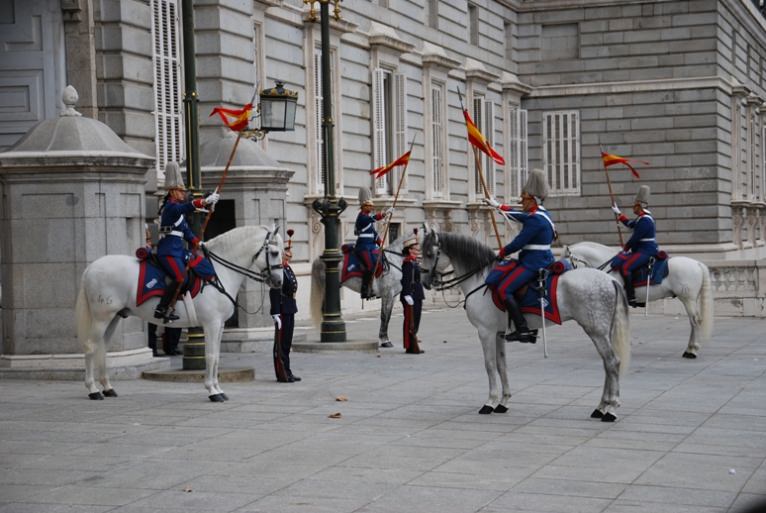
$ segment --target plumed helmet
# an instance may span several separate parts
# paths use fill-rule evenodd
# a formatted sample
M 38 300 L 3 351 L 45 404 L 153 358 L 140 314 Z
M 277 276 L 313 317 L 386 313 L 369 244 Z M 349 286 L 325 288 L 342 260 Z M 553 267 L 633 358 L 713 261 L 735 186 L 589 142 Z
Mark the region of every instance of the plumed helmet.
M 178 163 L 173 161 L 168 161 L 165 167 L 165 175 L 164 188 L 169 191 L 170 190 L 177 189 L 186 190 L 186 189 Z
M 285 244 L 284 249 L 290 251 L 291 251 L 292 245 L 292 238 L 294 234 L 294 230 L 289 228 L 286 232 L 288 238 Z
M 522 191 L 539 199 L 544 199 L 547 197 L 549 189 L 545 172 L 540 169 L 533 169 L 530 173 Z
M 645 206 L 647 206 L 649 202 L 650 192 L 650 187 L 647 185 L 641 185 L 635 197 L 634 204 L 639 203 Z
M 369 188 L 365 187 L 360 187 L 358 194 L 358 198 L 359 200 L 360 206 L 366 206 L 364 205 L 375 206 L 372 200 L 372 196 Z

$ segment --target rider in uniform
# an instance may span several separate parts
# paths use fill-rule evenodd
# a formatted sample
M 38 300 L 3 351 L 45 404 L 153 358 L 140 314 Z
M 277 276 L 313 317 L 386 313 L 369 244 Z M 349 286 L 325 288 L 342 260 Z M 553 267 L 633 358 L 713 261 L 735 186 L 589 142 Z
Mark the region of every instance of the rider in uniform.
M 548 193 L 548 185 L 544 171 L 535 168 L 530 174 L 522 192 L 521 199 L 522 211 L 515 210 L 509 205 L 501 204 L 492 197 L 484 201 L 491 206 L 499 209 L 508 217 L 522 223 L 523 227 L 518 235 L 507 245 L 500 249 L 498 256 L 503 259 L 515 252 L 520 251 L 518 258 L 518 265 L 498 283 L 491 280 L 500 273 L 489 273 L 486 284 L 497 288 L 504 298 L 508 315 L 509 333 L 512 320 L 516 330 L 504 336 L 507 341 L 517 340 L 526 343 L 533 343 L 537 340 L 535 331 L 529 330 L 514 296 L 514 292 L 536 278 L 539 270 L 546 268 L 555 261 L 551 248 L 552 241 L 557 237 L 554 224 L 549 213 L 543 206 L 543 202 Z M 503 261 L 498 266 L 506 265 Z
M 406 353 L 413 354 L 420 354 L 425 352 L 419 347 L 418 333 L 424 297 L 424 291 L 421 282 L 421 271 L 417 260 L 418 256 L 417 228 L 413 235 L 403 243 L 402 252 L 403 257 L 402 264 L 402 276 L 401 281 L 402 289 L 400 295 L 404 313 L 403 342 Z
M 657 256 L 659 250 L 656 240 L 656 231 L 655 222 L 648 208 L 650 189 L 648 185 L 641 185 L 635 197 L 632 211 L 638 216 L 632 221 L 620 211 L 616 203 L 612 205 L 611 209 L 621 222 L 627 227 L 633 231 L 631 238 L 625 244 L 622 251 L 611 260 L 611 267 L 618 270 L 623 278 L 626 292 L 630 306 L 638 307 L 635 297 L 635 292 L 631 275 L 633 271 L 646 265 L 650 258 Z
M 155 318 L 162 319 L 167 323 L 179 319 L 173 312 L 173 307 L 171 303 L 176 296 L 176 292 L 179 286 L 186 279 L 187 271 L 187 263 L 191 255 L 187 249 L 185 241 L 193 248 L 198 247 L 201 243 L 199 238 L 193 233 L 186 220 L 186 215 L 204 207 L 215 205 L 219 199 L 219 195 L 216 191 L 204 198 L 200 198 L 189 201 L 186 195 L 186 189 L 177 163 L 169 162 L 166 167 L 165 186 L 167 193 L 160 210 L 160 238 L 157 250 L 158 259 L 161 265 L 171 280 L 154 313 Z
M 375 261 L 373 255 L 373 251 L 379 247 L 381 242 L 375 227 L 375 222 L 381 220 L 393 211 L 390 208 L 385 211 L 373 214 L 374 205 L 373 201 L 369 197 L 363 198 L 364 195 L 360 189 L 360 203 L 361 207 L 356 219 L 354 232 L 357 237 L 354 249 L 355 252 L 364 267 L 364 272 L 362 282 L 361 295 L 363 299 L 368 299 L 372 297 L 371 284 L 375 265 Z
M 282 265 L 283 269 L 283 280 L 281 289 L 269 288 L 270 312 L 275 324 L 275 339 L 273 349 L 274 364 L 276 377 L 278 382 L 298 382 L 302 379 L 292 373 L 290 363 L 290 354 L 294 331 L 294 319 L 297 312 L 297 306 L 295 298 L 298 286 L 297 278 L 289 265 L 292 255 L 291 248 L 293 230 L 287 230 L 288 240 L 284 248 Z

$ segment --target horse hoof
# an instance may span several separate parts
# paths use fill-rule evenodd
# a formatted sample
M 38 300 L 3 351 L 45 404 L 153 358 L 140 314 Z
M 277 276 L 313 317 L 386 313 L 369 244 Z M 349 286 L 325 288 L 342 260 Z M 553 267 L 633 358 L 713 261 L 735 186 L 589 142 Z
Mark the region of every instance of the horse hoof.
M 210 395 L 209 398 L 211 402 L 223 402 L 226 400 L 221 397 L 222 394 L 212 394 L 214 395 Z
M 479 411 L 478 413 L 483 415 L 490 414 L 494 411 L 494 408 L 490 406 L 486 405 L 484 405 Z
M 614 414 L 608 412 L 602 415 L 604 416 L 601 419 L 602 422 L 615 422 L 617 418 Z
M 96 392 L 92 393 L 89 393 L 88 397 L 92 400 L 102 400 L 105 398 L 104 397 L 101 392 Z
M 392 348 L 393 346 L 393 345 L 390 341 L 386 341 L 382 343 L 381 342 L 380 347 L 385 348 Z
M 501 404 L 494 408 L 494 412 L 497 413 L 506 413 L 510 410 L 507 407 Z
M 118 395 L 114 389 L 110 389 L 108 390 L 104 390 L 103 392 L 103 396 L 108 397 L 118 397 Z
M 604 414 L 603 412 L 598 409 L 596 409 L 591 413 L 590 418 L 597 419 L 603 419 L 605 415 Z
M 688 351 L 685 351 L 682 356 L 684 357 L 682 358 L 695 359 L 697 358 L 697 355 Z
M 227 401 L 229 400 L 228 396 L 224 393 L 223 392 L 219 394 L 221 398 L 225 401 Z

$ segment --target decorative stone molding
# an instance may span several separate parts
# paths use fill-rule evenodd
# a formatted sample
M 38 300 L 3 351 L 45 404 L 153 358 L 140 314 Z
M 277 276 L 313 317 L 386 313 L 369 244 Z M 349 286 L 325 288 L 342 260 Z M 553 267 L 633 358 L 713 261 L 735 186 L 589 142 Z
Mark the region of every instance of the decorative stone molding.
M 415 48 L 415 46 L 401 39 L 393 28 L 371 20 L 368 36 L 369 43 L 372 49 L 383 50 L 398 55 L 412 52 Z
M 465 73 L 467 81 L 474 81 L 487 83 L 495 81 L 499 79 L 499 75 L 489 72 L 482 63 L 471 58 L 467 58 L 465 65 Z
M 444 49 L 431 43 L 424 41 L 423 43 L 422 58 L 422 66 L 425 68 L 431 68 L 440 71 L 447 72 L 459 66 L 461 61 L 448 57 Z
M 437 200 L 426 200 L 421 203 L 424 208 L 425 212 L 426 221 L 430 224 L 437 226 L 441 231 L 453 231 L 455 226 L 452 214 L 462 203 L 457 201 Z

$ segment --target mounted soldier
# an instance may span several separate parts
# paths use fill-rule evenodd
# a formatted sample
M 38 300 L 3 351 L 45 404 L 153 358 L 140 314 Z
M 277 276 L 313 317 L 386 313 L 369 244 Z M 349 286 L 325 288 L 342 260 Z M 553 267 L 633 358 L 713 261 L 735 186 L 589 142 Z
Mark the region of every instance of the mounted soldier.
M 544 171 L 535 168 L 530 174 L 522 191 L 521 199 L 522 211 L 515 210 L 509 205 L 501 204 L 493 198 L 483 200 L 489 205 L 500 210 L 509 218 L 519 222 L 523 225 L 519 234 L 507 245 L 500 249 L 498 256 L 501 260 L 488 275 L 485 281 L 487 285 L 496 289 L 504 299 L 508 316 L 508 330 L 505 336 L 506 341 L 518 341 L 526 343 L 535 343 L 536 332 L 528 329 L 526 321 L 514 296 L 515 292 L 537 277 L 539 270 L 546 268 L 555 261 L 550 245 L 557 236 L 554 224 L 549 213 L 543 206 L 543 202 L 548 194 L 548 185 Z M 503 259 L 520 250 L 518 259 L 510 262 Z M 511 322 L 515 327 L 515 331 L 511 332 Z
M 356 217 L 354 234 L 357 236 L 354 251 L 364 268 L 361 293 L 363 300 L 372 298 L 371 284 L 376 264 L 375 250 L 380 249 L 381 241 L 375 227 L 375 222 L 383 219 L 392 212 L 390 208 L 384 211 L 373 214 L 374 203 L 370 196 L 370 191 L 366 188 L 359 189 L 360 211 Z
M 201 242 L 188 225 L 186 215 L 216 204 L 219 199 L 219 194 L 214 192 L 204 198 L 195 199 L 190 201 L 177 163 L 169 161 L 165 170 L 165 188 L 167 192 L 160 210 L 160 238 L 157 249 L 157 255 L 161 266 L 171 280 L 154 313 L 155 318 L 162 319 L 167 323 L 179 319 L 173 310 L 173 303 L 180 285 L 184 283 L 187 276 L 187 265 L 192 257 L 186 243 L 192 248 L 200 247 Z M 199 264 L 205 258 L 200 255 L 194 259 L 192 267 Z
M 650 189 L 648 185 L 641 185 L 636 195 L 633 204 L 633 211 L 637 217 L 631 220 L 621 212 L 617 204 L 613 203 L 611 209 L 621 222 L 634 232 L 631 237 L 625 244 L 622 251 L 612 259 L 611 264 L 612 269 L 617 269 L 622 276 L 629 303 L 632 307 L 637 307 L 632 276 L 632 272 L 646 265 L 652 257 L 657 257 L 659 250 L 656 240 L 656 229 L 655 222 L 648 208 Z

